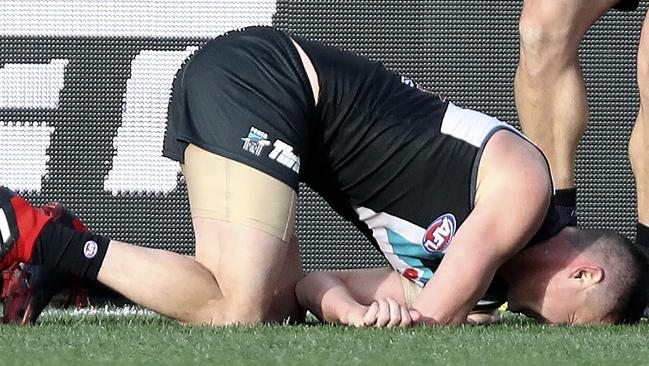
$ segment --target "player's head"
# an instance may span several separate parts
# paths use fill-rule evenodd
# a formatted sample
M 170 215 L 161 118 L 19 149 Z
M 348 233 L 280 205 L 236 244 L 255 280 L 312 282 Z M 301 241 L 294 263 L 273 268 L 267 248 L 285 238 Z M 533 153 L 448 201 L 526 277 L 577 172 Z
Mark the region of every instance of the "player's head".
M 584 230 L 568 228 L 553 238 L 523 251 L 513 258 L 509 269 L 518 272 L 519 276 L 509 274 L 510 286 L 509 302 L 510 308 L 549 323 L 632 323 L 639 320 L 649 300 L 649 263 L 644 250 L 636 246 L 623 236 L 611 230 Z

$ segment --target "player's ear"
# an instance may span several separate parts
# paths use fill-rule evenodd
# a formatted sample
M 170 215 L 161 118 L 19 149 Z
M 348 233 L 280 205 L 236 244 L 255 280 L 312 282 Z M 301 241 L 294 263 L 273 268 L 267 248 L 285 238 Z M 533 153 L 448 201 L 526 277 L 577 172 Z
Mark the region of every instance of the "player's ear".
M 599 283 L 603 281 L 605 274 L 604 269 L 598 266 L 580 266 L 573 271 L 572 276 L 573 279 L 578 281 L 582 287 L 589 287 Z

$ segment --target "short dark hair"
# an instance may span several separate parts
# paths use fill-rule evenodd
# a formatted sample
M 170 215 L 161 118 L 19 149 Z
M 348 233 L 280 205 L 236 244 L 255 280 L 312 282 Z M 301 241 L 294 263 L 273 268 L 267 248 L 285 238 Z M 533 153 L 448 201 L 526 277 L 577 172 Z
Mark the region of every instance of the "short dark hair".
M 580 230 L 576 244 L 578 249 L 590 257 L 604 269 L 604 286 L 595 295 L 595 301 L 606 309 L 606 319 L 616 324 L 630 324 L 638 322 L 643 315 L 649 301 L 649 255 L 644 247 L 635 244 L 626 237 L 612 230 L 602 229 Z

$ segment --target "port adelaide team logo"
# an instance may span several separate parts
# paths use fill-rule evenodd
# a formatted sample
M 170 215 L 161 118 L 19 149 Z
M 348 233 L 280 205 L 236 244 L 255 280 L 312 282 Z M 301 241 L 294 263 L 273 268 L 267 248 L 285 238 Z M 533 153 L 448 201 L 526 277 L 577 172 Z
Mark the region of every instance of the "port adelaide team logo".
M 246 138 L 240 138 L 243 142 L 242 148 L 247 151 L 259 157 L 263 148 L 270 145 L 270 142 L 266 133 L 259 130 L 252 126 Z
M 294 152 L 294 148 L 281 140 L 278 139 L 274 141 L 272 151 L 266 156 L 270 159 L 286 167 L 299 174 L 300 164 L 300 157 Z M 260 156 L 264 147 L 272 145 L 268 138 L 268 134 L 252 126 L 247 136 L 240 139 L 243 141 L 242 149 L 257 156 Z
M 423 247 L 430 253 L 436 253 L 445 252 L 451 242 L 456 230 L 456 220 L 453 214 L 448 213 L 441 216 L 431 223 L 427 229 L 422 242 Z

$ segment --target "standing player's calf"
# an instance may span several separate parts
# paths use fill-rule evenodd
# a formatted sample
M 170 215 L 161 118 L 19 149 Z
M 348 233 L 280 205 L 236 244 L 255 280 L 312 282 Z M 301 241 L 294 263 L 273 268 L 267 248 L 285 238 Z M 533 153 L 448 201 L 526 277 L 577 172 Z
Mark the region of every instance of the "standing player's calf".
M 638 6 L 639 0 L 560 0 L 556 1 L 534 0 L 525 0 L 520 20 L 520 59 L 515 80 L 516 102 L 523 131 L 542 149 L 548 158 L 557 186 L 556 198 L 558 205 L 566 207 L 567 214 L 576 209 L 576 191 L 574 178 L 575 158 L 577 145 L 586 129 L 589 112 L 585 89 L 585 84 L 577 51 L 586 32 L 596 20 L 612 8 L 624 11 L 634 11 Z M 647 154 L 649 147 L 649 113 L 646 106 L 649 99 L 649 40 L 647 20 L 645 19 L 638 53 L 637 68 L 641 104 L 629 146 L 629 154 L 636 182 L 638 222 L 637 227 L 637 242 L 649 247 L 649 158 Z
M 636 182 L 638 219 L 636 241 L 644 246 L 649 247 L 649 18 L 645 14 L 637 57 L 637 79 L 640 95 L 640 106 L 633 131 L 629 143 L 629 155 Z

